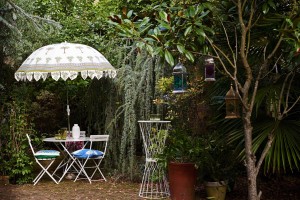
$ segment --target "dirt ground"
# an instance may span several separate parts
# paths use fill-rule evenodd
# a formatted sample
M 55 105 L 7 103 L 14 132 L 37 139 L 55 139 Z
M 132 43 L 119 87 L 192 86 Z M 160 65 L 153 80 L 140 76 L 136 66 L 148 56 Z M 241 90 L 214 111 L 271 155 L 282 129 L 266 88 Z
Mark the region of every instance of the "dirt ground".
M 90 200 L 138 200 L 143 199 L 138 197 L 138 193 L 140 184 L 138 183 L 126 182 L 109 178 L 108 181 L 94 182 L 90 184 L 85 180 L 81 180 L 74 182 L 69 180 L 65 180 L 58 184 L 56 184 L 49 180 L 43 178 L 35 187 L 31 184 L 19 185 L 0 185 L 0 199 L 4 200 L 77 200 L 89 199 Z M 260 189 L 263 191 L 262 196 L 262 200 L 300 200 L 300 176 L 289 176 L 291 177 L 286 177 L 274 179 L 268 179 L 260 180 L 259 183 Z M 238 178 L 233 191 L 227 193 L 226 200 L 247 200 L 247 194 L 246 177 L 243 178 Z M 197 196 L 196 200 L 205 200 L 205 191 L 203 185 L 198 185 L 196 195 Z

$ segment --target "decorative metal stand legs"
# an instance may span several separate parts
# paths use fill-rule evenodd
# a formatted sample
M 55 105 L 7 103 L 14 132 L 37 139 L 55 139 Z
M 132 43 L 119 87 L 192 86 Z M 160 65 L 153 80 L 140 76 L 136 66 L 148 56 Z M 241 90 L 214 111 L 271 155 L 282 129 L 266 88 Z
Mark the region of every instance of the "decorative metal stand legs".
M 144 145 L 146 156 L 146 160 L 144 172 L 142 182 L 139 193 L 140 197 L 151 199 L 159 199 L 169 197 L 170 195 L 168 182 L 166 176 L 165 170 L 161 167 L 157 161 L 157 157 L 163 150 L 168 132 L 168 129 L 170 121 L 159 121 L 154 120 L 152 121 L 138 121 L 139 123 L 143 138 Z

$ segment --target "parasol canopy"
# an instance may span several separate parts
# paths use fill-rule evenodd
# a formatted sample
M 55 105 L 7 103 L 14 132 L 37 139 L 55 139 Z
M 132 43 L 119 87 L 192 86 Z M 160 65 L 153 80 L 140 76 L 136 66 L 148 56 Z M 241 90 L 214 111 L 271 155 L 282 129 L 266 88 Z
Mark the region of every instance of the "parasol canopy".
M 18 81 L 25 81 L 27 80 L 32 81 L 33 79 L 37 81 L 41 79 L 45 80 L 47 78 L 51 76 L 56 82 L 60 77 L 64 80 L 70 79 L 74 80 L 80 72 L 82 78 L 86 79 L 87 77 L 100 79 L 102 77 L 107 77 L 114 78 L 116 75 L 116 70 L 100 52 L 89 46 L 81 44 L 63 42 L 58 44 L 53 44 L 42 47 L 33 52 L 22 64 L 19 69 L 15 73 L 15 79 Z
M 65 82 L 68 78 L 73 80 L 77 77 L 79 73 L 84 80 L 88 77 L 92 79 L 97 78 L 98 80 L 102 77 L 107 77 L 114 78 L 117 73 L 115 69 L 102 54 L 93 48 L 89 46 L 81 44 L 63 42 L 58 44 L 53 44 L 42 47 L 33 52 L 22 64 L 19 69 L 15 73 L 15 79 L 18 81 L 25 81 L 27 80 L 32 81 L 33 79 L 37 81 L 41 79 L 45 80 L 49 77 L 51 77 L 56 81 L 62 78 Z M 70 133 L 70 110 L 68 98 L 67 94 L 67 105 L 68 125 L 68 129 Z

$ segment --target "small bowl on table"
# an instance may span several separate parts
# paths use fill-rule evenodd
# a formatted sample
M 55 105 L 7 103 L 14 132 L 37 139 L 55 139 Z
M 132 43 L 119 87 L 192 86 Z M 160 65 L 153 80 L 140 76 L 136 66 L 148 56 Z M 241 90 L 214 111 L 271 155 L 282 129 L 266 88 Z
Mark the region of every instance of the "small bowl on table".
M 61 134 L 55 134 L 55 139 L 58 140 L 62 139 Z

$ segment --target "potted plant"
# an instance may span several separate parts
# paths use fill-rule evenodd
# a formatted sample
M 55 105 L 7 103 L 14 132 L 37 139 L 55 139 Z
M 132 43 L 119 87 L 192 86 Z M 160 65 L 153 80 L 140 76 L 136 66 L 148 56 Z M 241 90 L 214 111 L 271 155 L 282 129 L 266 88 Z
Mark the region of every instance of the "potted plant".
M 162 155 L 165 164 L 168 168 L 168 175 L 171 195 L 171 199 L 180 199 L 195 200 L 195 190 L 197 175 L 196 165 L 203 150 L 203 147 L 201 139 L 201 135 L 206 132 L 206 122 L 209 115 L 208 105 L 204 97 L 204 92 L 203 88 L 204 82 L 199 79 L 199 74 L 196 68 L 190 68 L 188 88 L 185 92 L 178 94 L 173 92 L 173 88 L 174 78 L 163 78 L 158 82 L 157 87 L 160 92 L 160 97 L 155 100 L 156 104 L 163 104 L 165 107 L 163 115 L 166 119 L 171 120 L 172 130 L 169 132 L 164 151 Z
M 171 199 L 178 199 L 195 200 L 195 190 L 197 174 L 196 165 L 196 160 L 198 160 L 199 151 L 201 151 L 201 146 L 197 144 L 197 140 L 190 136 L 188 132 L 178 129 L 171 130 L 167 139 L 164 151 L 159 160 L 163 162 L 165 166 L 167 166 L 168 171 L 168 175 L 171 197 Z
M 224 139 L 220 137 L 217 133 L 212 133 L 211 135 L 203 140 L 204 144 L 204 150 L 201 154 L 201 159 L 199 164 L 201 173 L 205 182 L 205 186 L 208 199 L 221 200 L 225 200 L 226 192 L 228 188 L 228 183 L 233 181 L 235 179 L 237 170 L 237 160 L 236 162 L 233 149 L 228 145 Z

